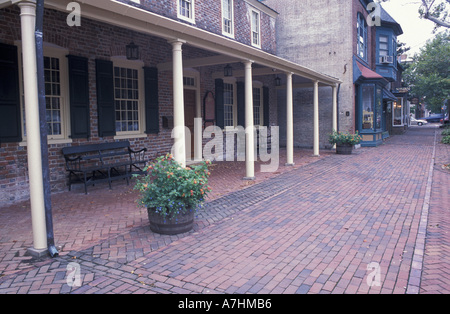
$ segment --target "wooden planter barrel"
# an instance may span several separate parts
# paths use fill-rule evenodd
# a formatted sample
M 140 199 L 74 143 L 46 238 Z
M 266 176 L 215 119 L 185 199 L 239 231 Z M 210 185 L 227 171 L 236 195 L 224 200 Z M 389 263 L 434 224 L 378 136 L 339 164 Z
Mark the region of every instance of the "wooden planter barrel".
M 349 144 L 337 144 L 336 147 L 336 153 L 342 155 L 351 155 L 353 151 L 353 145 Z
M 194 210 L 189 210 L 187 213 L 178 215 L 178 216 L 171 218 L 165 218 L 155 212 L 155 209 L 147 209 L 150 225 L 150 229 L 154 232 L 159 234 L 170 235 L 175 235 L 185 233 L 191 231 L 193 228 L 195 212 Z

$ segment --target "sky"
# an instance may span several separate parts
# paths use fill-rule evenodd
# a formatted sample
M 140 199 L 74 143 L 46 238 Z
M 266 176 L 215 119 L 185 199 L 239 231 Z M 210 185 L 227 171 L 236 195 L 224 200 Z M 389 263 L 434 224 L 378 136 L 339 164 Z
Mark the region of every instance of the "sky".
M 383 8 L 400 24 L 403 30 L 404 34 L 398 37 L 398 41 L 405 43 L 407 47 L 411 47 L 411 50 L 407 53 L 412 57 L 416 53 L 420 53 L 420 48 L 424 46 L 428 40 L 434 38 L 435 34 L 433 34 L 434 27 L 434 23 L 428 20 L 420 18 L 418 11 L 420 7 L 421 0 L 391 0 L 386 2 L 382 3 Z

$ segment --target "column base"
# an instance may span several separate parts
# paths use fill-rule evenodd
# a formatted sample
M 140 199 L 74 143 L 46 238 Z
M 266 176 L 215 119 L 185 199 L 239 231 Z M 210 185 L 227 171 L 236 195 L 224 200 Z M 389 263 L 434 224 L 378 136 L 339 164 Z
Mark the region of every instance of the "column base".
M 243 180 L 248 181 L 252 181 L 256 180 L 256 177 L 244 177 Z
M 33 257 L 37 258 L 41 258 L 49 255 L 48 249 L 40 249 L 30 248 L 28 249 L 27 250 L 27 254 Z
M 287 167 L 291 167 L 295 166 L 295 163 L 286 163 L 285 166 Z

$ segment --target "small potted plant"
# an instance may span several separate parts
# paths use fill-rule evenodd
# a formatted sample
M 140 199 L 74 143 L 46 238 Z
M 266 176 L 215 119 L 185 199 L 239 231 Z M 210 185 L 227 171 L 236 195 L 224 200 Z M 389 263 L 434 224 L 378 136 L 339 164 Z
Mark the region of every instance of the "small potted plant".
M 358 144 L 362 141 L 362 137 L 356 131 L 356 134 L 351 134 L 347 132 L 346 133 L 342 132 L 333 131 L 333 132 L 334 133 L 330 134 L 329 141 L 332 145 L 336 145 L 336 153 L 339 154 L 349 155 L 352 154 L 353 148 L 354 146 Z
M 175 160 L 171 154 L 167 154 L 158 158 L 144 168 L 145 175 L 136 175 L 137 180 L 134 188 L 140 192 L 138 204 L 147 208 L 150 225 L 150 229 L 155 233 L 173 235 L 188 232 L 193 228 L 195 213 L 202 205 L 207 195 L 211 189 L 208 185 L 208 180 L 210 173 L 208 169 L 209 161 L 204 162 L 188 167 L 183 167 Z

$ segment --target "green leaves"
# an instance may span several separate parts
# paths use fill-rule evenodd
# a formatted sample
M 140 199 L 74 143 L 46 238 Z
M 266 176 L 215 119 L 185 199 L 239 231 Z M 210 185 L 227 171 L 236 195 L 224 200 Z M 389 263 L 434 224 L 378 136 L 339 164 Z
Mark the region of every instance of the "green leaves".
M 174 159 L 172 155 L 168 154 L 155 159 L 157 160 L 144 168 L 147 174 L 142 176 L 137 176 L 136 190 L 140 191 L 141 197 L 138 201 L 140 205 L 153 209 L 162 216 L 169 218 L 181 213 L 185 213 L 189 210 L 199 207 L 209 192 L 208 181 L 210 174 L 208 168 L 209 162 L 204 162 L 188 167 L 183 167 Z
M 337 144 L 346 144 L 355 145 L 359 144 L 362 140 L 362 138 L 357 131 L 356 134 L 354 134 L 339 132 L 334 131 L 329 137 L 329 142 L 334 145 Z
M 450 36 L 447 31 L 446 33 L 438 34 L 433 40 L 428 42 L 425 47 L 421 50 L 420 54 L 415 56 L 413 62 L 406 70 L 404 74 L 405 81 L 411 88 L 411 92 L 415 97 L 424 98 L 429 107 L 435 113 L 441 112 L 441 108 L 445 100 L 450 98 L 450 79 L 449 75 L 450 71 Z

